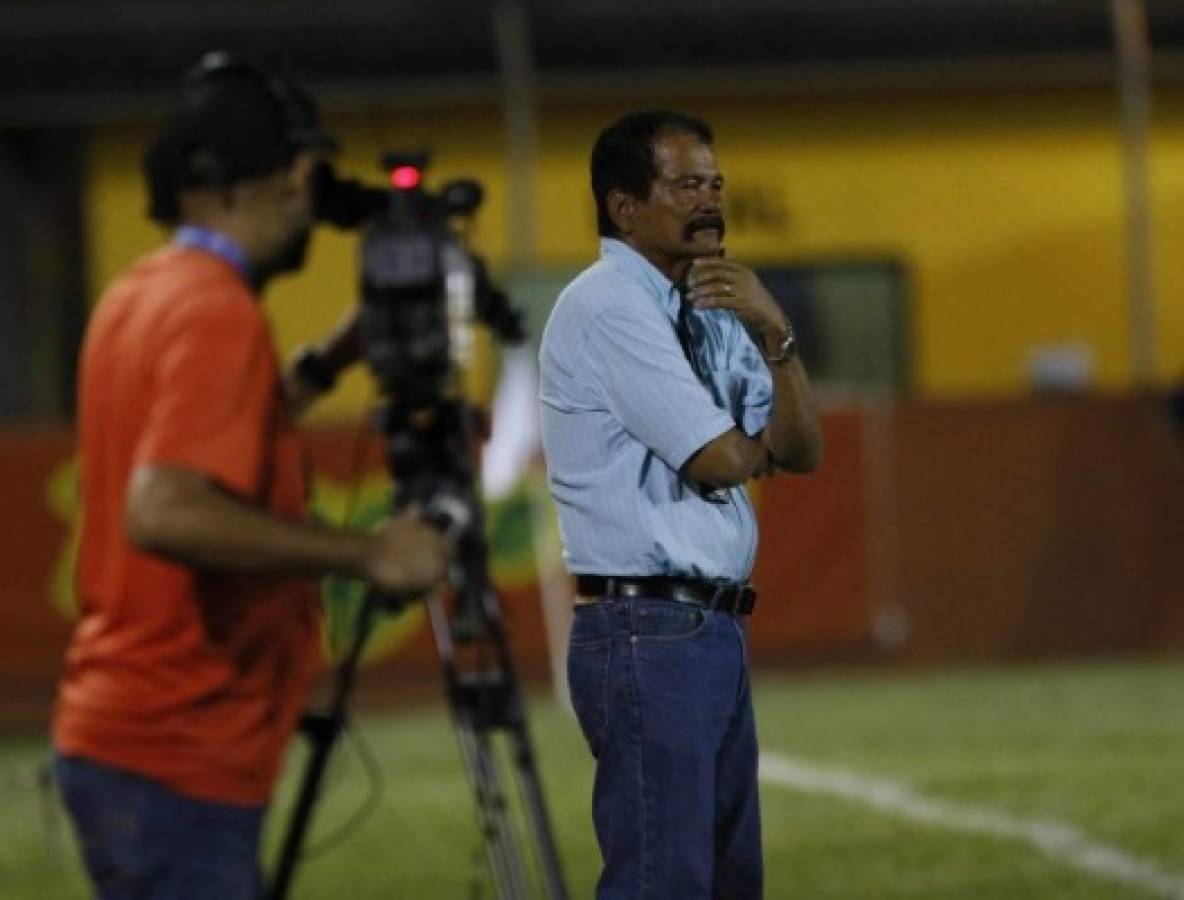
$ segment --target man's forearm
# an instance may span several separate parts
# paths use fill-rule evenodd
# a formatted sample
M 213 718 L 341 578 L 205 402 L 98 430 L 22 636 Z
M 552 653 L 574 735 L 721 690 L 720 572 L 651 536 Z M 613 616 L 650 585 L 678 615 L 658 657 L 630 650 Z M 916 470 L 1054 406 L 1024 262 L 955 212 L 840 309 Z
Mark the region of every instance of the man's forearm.
M 739 485 L 751 478 L 768 473 L 770 459 L 777 468 L 802 473 L 814 471 L 821 462 L 822 434 L 816 405 L 806 372 L 798 359 L 783 363 L 770 363 L 773 391 L 772 408 L 769 421 L 758 437 L 749 437 L 739 428 L 733 428 L 706 444 L 687 462 L 686 471 L 696 481 L 717 488 Z
M 367 536 L 274 517 L 227 494 L 194 473 L 149 467 L 136 471 L 129 493 L 127 523 L 129 537 L 137 548 L 195 568 L 266 575 L 318 575 L 335 574 L 358 577 L 363 574 L 370 540 Z
M 777 467 L 800 473 L 813 472 L 821 462 L 823 441 L 818 409 L 808 377 L 799 358 L 782 363 L 770 363 L 773 391 L 772 408 L 769 422 L 761 437 Z
M 691 463 L 691 474 L 711 486 L 731 485 L 764 471 L 770 458 L 777 467 L 803 473 L 815 470 L 821 461 L 822 437 L 817 408 L 805 369 L 798 358 L 784 359 L 792 351 L 793 329 L 781 307 L 749 267 L 721 256 L 694 259 L 688 276 L 689 298 L 697 309 L 726 309 L 735 312 L 768 362 L 774 389 L 770 421 L 757 442 L 736 429 L 708 444 Z

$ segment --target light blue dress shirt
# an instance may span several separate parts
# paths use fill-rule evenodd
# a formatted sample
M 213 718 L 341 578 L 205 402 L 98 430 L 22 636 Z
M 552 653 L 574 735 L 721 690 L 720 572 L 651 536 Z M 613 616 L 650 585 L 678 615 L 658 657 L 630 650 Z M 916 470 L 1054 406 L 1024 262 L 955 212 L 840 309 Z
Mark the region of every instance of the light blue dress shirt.
M 658 269 L 624 242 L 606 238 L 601 241 L 601 259 L 572 281 L 560 295 L 545 330 L 540 351 L 541 432 L 551 491 L 557 504 L 566 565 L 570 573 L 609 575 L 678 575 L 739 582 L 749 577 L 756 551 L 756 521 L 751 502 L 743 486 L 707 494 L 678 471 L 700 448 L 735 426 L 751 436 L 765 428 L 771 410 L 772 386 L 766 363 L 736 316 L 726 310 L 690 310 L 693 346 L 704 380 L 694 373 L 675 332 L 680 297 L 676 287 Z

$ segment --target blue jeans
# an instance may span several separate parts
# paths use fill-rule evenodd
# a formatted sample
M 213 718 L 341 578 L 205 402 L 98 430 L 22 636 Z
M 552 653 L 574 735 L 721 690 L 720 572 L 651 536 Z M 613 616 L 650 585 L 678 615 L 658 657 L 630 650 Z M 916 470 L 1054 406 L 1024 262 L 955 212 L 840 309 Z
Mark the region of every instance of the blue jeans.
M 739 617 L 669 600 L 619 599 L 577 606 L 569 646 L 568 669 L 573 705 L 592 754 L 597 760 L 592 814 L 604 864 L 597 890 L 599 900 L 670 898 L 674 900 L 751 900 L 762 895 L 762 864 L 757 779 L 757 746 L 746 657 L 744 625 Z
M 55 777 L 76 832 L 90 877 L 100 900 L 255 900 L 263 894 L 258 859 L 259 841 L 264 809 L 206 802 L 184 797 L 155 781 L 82 758 L 57 755 L 54 761 Z

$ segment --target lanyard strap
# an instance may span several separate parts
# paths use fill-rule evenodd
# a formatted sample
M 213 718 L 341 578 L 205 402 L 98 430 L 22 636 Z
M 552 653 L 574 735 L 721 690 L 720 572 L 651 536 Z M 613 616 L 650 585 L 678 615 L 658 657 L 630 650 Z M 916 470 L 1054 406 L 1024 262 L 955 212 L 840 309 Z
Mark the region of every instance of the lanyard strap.
M 212 254 L 224 260 L 238 271 L 244 279 L 249 279 L 249 263 L 246 255 L 239 245 L 223 234 L 199 226 L 183 225 L 177 231 L 173 241 L 180 246 L 199 249 Z

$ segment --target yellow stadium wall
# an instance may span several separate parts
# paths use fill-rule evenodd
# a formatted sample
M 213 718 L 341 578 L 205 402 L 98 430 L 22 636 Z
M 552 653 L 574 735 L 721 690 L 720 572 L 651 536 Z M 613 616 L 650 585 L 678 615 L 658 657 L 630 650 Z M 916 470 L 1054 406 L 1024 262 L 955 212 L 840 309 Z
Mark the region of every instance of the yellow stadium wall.
M 913 385 L 929 397 L 1012 395 L 1026 391 L 1028 354 L 1040 345 L 1074 343 L 1091 348 L 1098 388 L 1119 392 L 1132 386 L 1127 314 L 1121 154 L 1116 97 L 1105 90 L 665 102 L 709 118 L 717 130 L 717 151 L 732 195 L 757 214 L 733 218 L 728 240 L 731 256 L 762 263 L 839 259 L 894 258 L 908 266 L 912 305 L 910 329 Z M 487 195 L 474 242 L 498 270 L 508 256 L 505 145 L 499 111 L 476 108 L 339 119 L 333 123 L 346 149 L 339 165 L 347 174 L 374 179 L 376 155 L 383 146 L 431 146 L 434 151 L 433 183 L 467 173 L 485 182 Z M 535 263 L 542 268 L 577 268 L 596 253 L 594 217 L 586 179 L 587 152 L 599 126 L 630 107 L 622 104 L 588 104 L 542 110 L 535 192 Z M 1184 91 L 1157 95 L 1152 160 L 1156 247 L 1157 377 L 1162 383 L 1184 374 L 1184 306 L 1175 301 L 1184 288 L 1184 255 L 1175 251 L 1174 241 L 1184 240 Z M 96 131 L 91 146 L 87 210 L 91 274 L 96 291 L 136 256 L 161 238 L 146 221 L 137 163 L 147 131 L 125 128 Z M 353 238 L 326 230 L 318 235 L 308 270 L 275 286 L 268 303 L 279 340 L 286 350 L 325 331 L 354 298 Z M 366 396 L 365 377 L 356 374 L 321 416 L 353 415 Z

